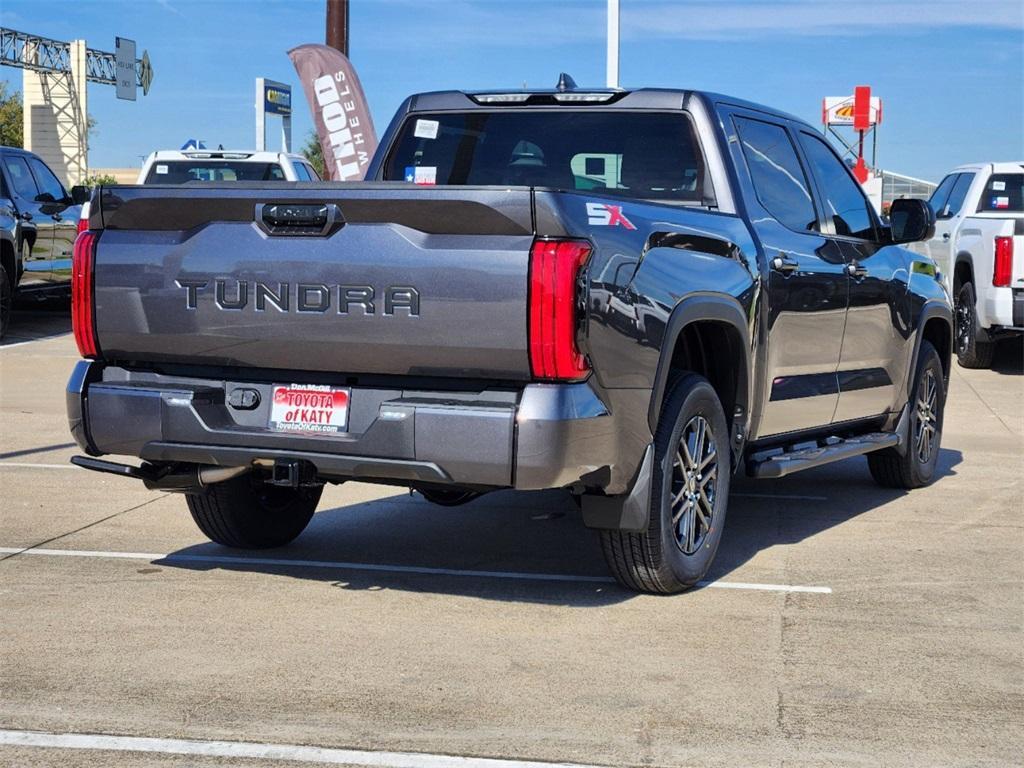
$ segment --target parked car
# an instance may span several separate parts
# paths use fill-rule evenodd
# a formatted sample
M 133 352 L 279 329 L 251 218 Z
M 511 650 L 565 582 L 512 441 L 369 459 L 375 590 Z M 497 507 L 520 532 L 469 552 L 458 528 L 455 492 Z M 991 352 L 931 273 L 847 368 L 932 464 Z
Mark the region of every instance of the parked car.
M 987 368 L 991 366 L 996 342 L 1000 339 L 1024 334 L 1024 161 L 964 165 L 955 169 L 942 180 L 929 201 L 937 217 L 936 233 L 923 247 L 936 262 L 955 305 L 956 354 L 960 365 L 969 368 Z
M 936 477 L 952 340 L 952 313 L 932 260 L 902 246 L 931 237 L 935 218 L 925 200 L 898 200 L 884 225 L 840 158 L 814 127 L 776 110 L 716 94 L 664 89 L 421 93 L 402 104 L 368 169 L 368 182 L 292 187 L 285 201 L 275 185 L 200 184 L 174 194 L 144 186 L 103 188 L 76 248 L 76 338 L 83 357 L 67 386 L 70 430 L 87 455 L 73 458 L 80 467 L 141 479 L 149 488 L 183 491 L 195 523 L 210 539 L 230 547 L 279 547 L 301 534 L 317 507 L 323 484 L 357 480 L 411 486 L 438 504 L 462 503 L 492 489 L 567 489 L 579 499 L 585 524 L 599 530 L 609 569 L 631 590 L 671 593 L 693 586 L 705 575 L 721 540 L 733 472 L 769 479 L 866 453 L 871 474 L 880 485 L 915 489 Z M 600 180 L 572 172 L 576 157 L 611 157 Z M 105 453 L 139 457 L 141 466 L 97 459 Z
M 86 187 L 73 187 L 69 193 L 51 169 L 34 153 L 18 148 L 0 147 L 0 268 L 0 338 L 7 331 L 13 299 L 20 294 L 42 296 L 56 292 L 67 292 L 70 288 L 72 252 L 80 214 L 80 205 L 90 194 Z
M 160 150 L 150 154 L 143 165 L 138 178 L 137 184 L 180 184 L 196 181 L 220 182 L 241 181 L 319 181 L 320 177 L 303 155 L 289 153 L 245 150 Z

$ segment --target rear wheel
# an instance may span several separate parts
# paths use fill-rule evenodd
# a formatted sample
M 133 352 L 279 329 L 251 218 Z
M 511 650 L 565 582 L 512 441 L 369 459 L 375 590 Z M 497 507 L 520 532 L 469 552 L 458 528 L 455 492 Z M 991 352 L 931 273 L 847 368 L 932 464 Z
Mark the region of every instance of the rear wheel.
M 995 342 L 978 340 L 980 329 L 978 323 L 975 290 L 972 283 L 966 281 L 960 289 L 956 298 L 955 307 L 956 352 L 958 361 L 962 367 L 976 369 L 991 368 L 995 347 Z
M 914 394 L 909 404 L 910 410 L 909 444 L 904 455 L 892 448 L 867 454 L 869 470 L 877 483 L 884 487 L 911 489 L 926 485 L 931 482 L 935 474 L 940 447 L 945 397 L 945 385 L 941 361 L 934 347 L 927 341 L 922 340 L 915 373 Z
M 279 547 L 291 542 L 305 529 L 314 513 L 322 492 L 322 487 L 293 489 L 267 485 L 251 474 L 209 486 L 203 494 L 190 494 L 186 496 L 187 505 L 196 524 L 205 535 L 214 542 L 233 548 L 256 549 Z
M 465 489 L 419 489 L 418 491 L 423 498 L 432 503 L 437 505 L 449 507 L 459 506 L 474 500 L 481 494 L 477 492 Z
M 8 275 L 6 268 L 0 264 L 0 339 L 6 334 L 9 324 L 12 310 L 13 298 L 12 276 Z
M 667 594 L 679 592 L 695 585 L 707 572 L 719 546 L 727 508 L 731 464 L 727 424 L 722 406 L 711 384 L 701 376 L 690 373 L 677 378 L 665 400 L 655 437 L 655 466 L 652 474 L 651 505 L 647 530 L 639 533 L 602 531 L 602 548 L 610 570 L 623 586 L 637 591 Z

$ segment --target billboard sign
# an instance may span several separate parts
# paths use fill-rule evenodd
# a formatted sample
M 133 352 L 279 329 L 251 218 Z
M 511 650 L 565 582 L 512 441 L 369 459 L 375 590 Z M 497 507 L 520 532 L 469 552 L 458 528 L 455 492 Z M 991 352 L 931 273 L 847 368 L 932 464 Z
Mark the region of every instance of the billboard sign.
M 856 110 L 855 95 L 840 97 L 827 97 L 823 100 L 822 113 L 823 124 L 829 126 L 842 126 L 855 127 Z M 882 105 L 880 97 L 869 97 L 868 126 L 880 124 L 882 115 Z
M 115 37 L 115 60 L 116 98 L 135 101 L 137 88 L 136 63 L 136 41 L 120 37 Z
M 283 116 L 291 116 L 291 89 L 289 85 L 269 80 L 263 79 L 263 90 L 264 110 L 265 114 L 271 114 Z

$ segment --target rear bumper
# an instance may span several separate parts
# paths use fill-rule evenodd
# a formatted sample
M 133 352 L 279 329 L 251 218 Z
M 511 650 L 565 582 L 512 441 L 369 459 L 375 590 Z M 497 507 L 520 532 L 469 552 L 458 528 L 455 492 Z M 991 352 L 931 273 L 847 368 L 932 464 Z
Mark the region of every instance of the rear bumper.
M 979 325 L 987 329 L 997 330 L 1002 329 L 1019 329 L 1024 326 L 1024 289 L 1008 287 L 992 287 L 981 288 L 982 296 L 978 303 Z
M 636 472 L 644 450 L 626 451 L 618 437 L 624 428 L 589 382 L 553 385 L 531 384 L 518 389 L 490 389 L 478 392 L 441 392 L 352 387 L 348 432 L 336 435 L 305 435 L 268 430 L 271 383 L 235 382 L 135 372 L 84 360 L 77 365 L 66 389 L 69 426 L 78 444 L 90 455 L 118 454 L 153 461 L 170 461 L 236 467 L 267 459 L 299 459 L 311 462 L 323 478 L 387 481 L 406 484 L 447 484 L 479 487 L 554 488 L 579 483 L 611 493 L 622 493 Z M 245 411 L 225 402 L 238 387 L 259 392 L 259 405 Z

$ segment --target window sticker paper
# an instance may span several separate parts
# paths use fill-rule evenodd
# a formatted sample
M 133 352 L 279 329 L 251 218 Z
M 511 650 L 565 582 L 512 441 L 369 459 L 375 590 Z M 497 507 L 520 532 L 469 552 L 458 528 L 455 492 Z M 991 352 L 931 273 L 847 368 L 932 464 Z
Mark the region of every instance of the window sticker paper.
M 439 121 L 433 120 L 418 119 L 414 131 L 414 136 L 417 138 L 436 139 L 439 128 Z

